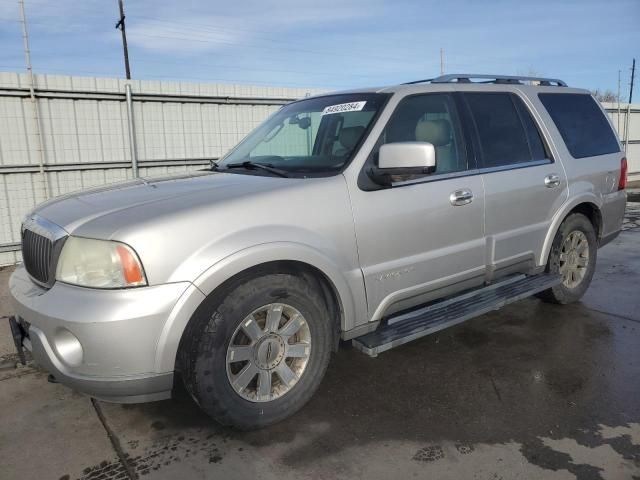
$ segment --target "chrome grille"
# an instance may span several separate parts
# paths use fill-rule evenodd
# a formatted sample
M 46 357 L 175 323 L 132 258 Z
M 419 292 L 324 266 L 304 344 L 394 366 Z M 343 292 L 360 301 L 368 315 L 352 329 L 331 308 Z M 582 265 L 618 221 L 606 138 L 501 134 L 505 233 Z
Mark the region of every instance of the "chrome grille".
M 35 214 L 26 217 L 21 228 L 23 261 L 26 269 L 33 281 L 45 287 L 52 287 L 55 281 L 55 273 L 57 261 L 68 234 L 63 228 Z
M 45 284 L 49 283 L 51 276 L 52 260 L 53 242 L 49 239 L 39 234 L 25 228 L 22 233 L 22 254 L 24 263 L 28 273 L 36 280 Z

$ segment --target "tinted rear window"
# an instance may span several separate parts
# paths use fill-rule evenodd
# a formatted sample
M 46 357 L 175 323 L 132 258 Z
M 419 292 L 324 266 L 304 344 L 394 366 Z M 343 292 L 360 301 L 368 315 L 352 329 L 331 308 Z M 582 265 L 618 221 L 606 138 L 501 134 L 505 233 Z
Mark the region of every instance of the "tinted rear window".
M 529 111 L 520 98 L 513 96 L 512 97 L 525 128 L 531 152 L 532 160 L 543 160 L 551 157 L 547 153 L 540 134 Z
M 539 98 L 549 113 L 560 133 L 569 151 L 574 158 L 581 158 L 612 153 L 620 151 L 618 143 L 609 123 L 594 99 L 589 94 L 544 94 L 540 93 Z

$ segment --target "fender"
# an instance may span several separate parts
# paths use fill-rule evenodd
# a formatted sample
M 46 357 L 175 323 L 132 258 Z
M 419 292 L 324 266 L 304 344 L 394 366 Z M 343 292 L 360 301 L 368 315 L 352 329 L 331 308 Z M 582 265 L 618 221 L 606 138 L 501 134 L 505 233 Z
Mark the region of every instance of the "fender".
M 172 311 L 159 338 L 155 366 L 157 372 L 173 371 L 180 339 L 187 324 L 198 307 L 207 296 L 228 279 L 241 272 L 258 265 L 274 261 L 296 261 L 307 264 L 321 271 L 331 282 L 337 295 L 343 314 L 341 327 L 342 331 L 350 330 L 361 323 L 366 323 L 367 305 L 362 274 L 359 268 L 346 272 L 341 271 L 332 260 L 308 245 L 292 242 L 269 242 L 242 249 L 220 260 L 203 272 L 183 294 Z
M 571 198 L 571 200 L 563 205 L 556 213 L 553 218 L 549 229 L 545 238 L 538 265 L 541 266 L 545 266 L 548 258 L 553 241 L 560 226 L 571 210 L 573 210 L 578 204 L 589 203 L 593 205 L 599 210 L 601 210 L 602 204 L 601 198 L 591 192 L 584 192 L 584 193 L 576 197 Z

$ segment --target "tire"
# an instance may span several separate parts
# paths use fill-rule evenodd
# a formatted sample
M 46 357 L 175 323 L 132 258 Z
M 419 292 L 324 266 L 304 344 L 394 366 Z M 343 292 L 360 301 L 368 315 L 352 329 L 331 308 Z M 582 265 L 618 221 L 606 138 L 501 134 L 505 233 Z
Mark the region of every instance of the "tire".
M 593 225 L 589 219 L 583 214 L 576 213 L 568 216 L 561 225 L 554 239 L 546 268 L 547 272 L 563 275 L 563 283 L 542 292 L 537 296 L 547 303 L 568 304 L 576 302 L 583 296 L 590 284 L 595 270 L 597 255 L 597 237 Z M 571 272 L 573 265 L 577 269 L 577 273 L 573 274 Z M 577 247 L 571 247 L 572 243 L 579 242 Z M 581 267 L 578 265 L 585 262 L 586 255 L 586 265 Z M 575 253 L 572 261 L 571 255 L 572 249 Z M 587 244 L 582 247 L 585 240 Z
M 328 309 L 321 291 L 310 281 L 292 274 L 269 274 L 257 277 L 240 279 L 209 299 L 195 315 L 185 332 L 180 348 L 179 365 L 186 389 L 205 412 L 219 422 L 243 430 L 257 429 L 277 422 L 295 413 L 310 399 L 319 386 L 327 368 L 330 357 L 333 335 Z M 281 307 L 280 321 L 271 334 L 267 328 L 268 316 L 273 313 L 274 322 Z M 244 384 L 255 368 L 258 372 L 244 388 L 237 386 Z M 300 358 L 286 357 L 285 353 L 294 353 L 296 347 L 299 355 L 308 355 Z M 286 337 L 299 324 L 301 325 L 293 336 Z M 291 378 L 283 363 L 296 375 Z M 248 356 L 250 360 L 227 362 Z M 284 376 L 290 381 L 285 384 Z

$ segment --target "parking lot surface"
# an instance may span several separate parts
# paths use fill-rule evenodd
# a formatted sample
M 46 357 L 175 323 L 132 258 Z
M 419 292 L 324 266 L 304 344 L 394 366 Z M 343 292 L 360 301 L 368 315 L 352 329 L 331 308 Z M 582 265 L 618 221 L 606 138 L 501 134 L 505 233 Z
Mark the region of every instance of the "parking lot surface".
M 172 400 L 140 405 L 115 405 L 92 400 L 46 380 L 47 375 L 33 366 L 16 368 L 6 318 L 0 320 L 0 479 L 120 479 L 137 478 L 164 479 L 277 479 L 426 478 L 449 479 L 640 479 L 640 204 L 630 203 L 624 231 L 616 241 L 599 251 L 597 274 L 581 304 L 556 307 L 531 298 L 372 358 L 345 346 L 335 355 L 320 389 L 307 406 L 283 423 L 255 432 L 240 432 L 221 427 L 201 413 L 182 388 Z M 6 288 L 10 269 L 0 270 L 0 318 L 11 314 Z

